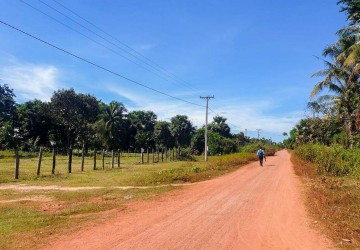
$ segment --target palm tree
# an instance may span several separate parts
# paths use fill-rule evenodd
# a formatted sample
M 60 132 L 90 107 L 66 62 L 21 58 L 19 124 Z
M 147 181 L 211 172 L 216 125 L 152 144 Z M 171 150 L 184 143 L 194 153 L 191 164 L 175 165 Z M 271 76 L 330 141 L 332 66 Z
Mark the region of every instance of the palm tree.
M 357 82 L 350 80 L 352 76 L 352 69 L 348 67 L 344 67 L 334 59 L 334 63 L 324 60 L 327 68 L 314 74 L 313 77 L 324 77 L 324 79 L 315 85 L 311 93 L 311 98 L 313 98 L 319 94 L 323 89 L 327 89 L 334 94 L 321 95 L 317 100 L 318 102 L 332 105 L 336 109 L 339 120 L 340 118 L 344 125 L 348 140 L 348 146 L 353 147 L 353 138 L 356 131 L 355 122 L 355 117 L 357 105 L 356 101 L 357 97 L 357 93 L 356 89 L 358 85 Z M 328 54 L 336 55 L 338 47 L 336 47 L 332 52 L 328 47 L 325 53 Z
M 96 124 L 96 129 L 103 142 L 107 148 L 114 146 L 119 139 L 117 135 L 119 134 L 119 130 L 121 130 L 121 127 L 124 116 L 124 114 L 127 110 L 123 104 L 119 102 L 113 101 L 109 105 L 105 105 L 102 113 L 102 117 Z

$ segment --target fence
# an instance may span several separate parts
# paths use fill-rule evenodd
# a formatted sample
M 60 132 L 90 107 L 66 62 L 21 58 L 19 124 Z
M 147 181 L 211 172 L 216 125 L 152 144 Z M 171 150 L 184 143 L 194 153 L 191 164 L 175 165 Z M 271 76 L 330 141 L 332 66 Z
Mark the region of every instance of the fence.
M 181 151 L 180 147 L 169 149 L 164 148 L 158 149 L 151 148 L 143 149 L 139 152 L 121 151 L 120 149 L 116 150 L 110 150 L 100 149 L 102 150 L 95 149 L 92 151 L 86 151 L 84 145 L 81 150 L 78 149 L 76 154 L 72 148 L 68 149 L 67 156 L 67 170 L 69 174 L 73 172 L 73 158 L 76 157 L 81 158 L 80 165 L 80 170 L 81 172 L 85 171 L 85 161 L 91 161 L 93 166 L 91 170 L 96 170 L 110 168 L 121 168 L 121 165 L 125 162 L 128 164 L 154 164 L 162 162 L 182 161 Z M 37 155 L 23 152 L 23 154 L 17 150 L 15 152 L 15 173 L 14 175 L 15 179 L 19 179 L 21 168 L 21 157 L 37 157 L 37 161 L 36 176 L 40 176 L 41 172 L 44 153 L 52 158 L 51 174 L 55 175 L 57 163 L 57 156 L 59 155 L 59 151 L 54 148 L 50 150 L 45 150 L 41 147 Z M 110 164 L 106 164 L 106 159 L 111 158 Z

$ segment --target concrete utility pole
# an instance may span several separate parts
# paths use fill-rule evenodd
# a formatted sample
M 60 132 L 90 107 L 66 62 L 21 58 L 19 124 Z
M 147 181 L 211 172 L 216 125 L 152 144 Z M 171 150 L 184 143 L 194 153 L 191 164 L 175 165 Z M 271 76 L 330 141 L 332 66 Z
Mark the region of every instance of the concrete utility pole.
M 209 96 L 203 97 L 200 96 L 201 99 L 205 99 L 206 101 L 206 117 L 205 134 L 205 161 L 209 160 L 208 159 L 207 155 L 208 153 L 207 137 L 207 133 L 208 119 L 208 105 L 209 99 L 210 99 L 214 98 L 214 94 L 213 96 Z
M 258 141 L 260 138 L 260 131 L 263 129 L 257 129 L 258 135 Z

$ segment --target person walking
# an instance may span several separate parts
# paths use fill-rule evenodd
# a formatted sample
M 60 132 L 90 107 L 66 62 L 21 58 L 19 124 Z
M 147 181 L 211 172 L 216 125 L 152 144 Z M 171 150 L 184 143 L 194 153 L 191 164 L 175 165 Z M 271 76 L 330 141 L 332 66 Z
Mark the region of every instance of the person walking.
M 257 155 L 259 159 L 260 163 L 260 166 L 263 166 L 263 161 L 264 157 L 266 160 L 265 152 L 262 148 L 261 146 L 257 152 Z

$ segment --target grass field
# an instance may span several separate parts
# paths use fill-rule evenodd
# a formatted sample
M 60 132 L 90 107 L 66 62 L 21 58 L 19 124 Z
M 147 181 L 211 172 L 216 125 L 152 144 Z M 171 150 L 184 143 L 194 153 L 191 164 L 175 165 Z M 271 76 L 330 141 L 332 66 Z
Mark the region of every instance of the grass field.
M 297 175 L 301 176 L 305 186 L 305 199 L 308 210 L 313 219 L 314 225 L 319 226 L 335 244 L 337 249 L 360 249 L 360 179 L 350 176 L 336 177 L 327 175 L 318 175 L 318 167 L 314 164 L 305 161 L 301 159 L 293 153 L 291 159 L 294 165 L 295 171 Z
M 73 172 L 68 174 L 67 165 L 68 157 L 58 155 L 55 175 L 51 175 L 52 158 L 48 152 L 44 154 L 40 177 L 36 176 L 37 163 L 38 159 L 36 155 L 28 154 L 23 154 L 20 163 L 20 180 L 14 180 L 15 159 L 12 152 L 0 152 L 0 249 L 28 249 L 37 248 L 53 239 L 59 234 L 66 234 L 74 232 L 87 225 L 107 219 L 115 214 L 110 212 L 114 209 L 119 210 L 126 209 L 126 204 L 137 200 L 152 199 L 159 197 L 164 193 L 182 187 L 165 186 L 159 187 L 159 185 L 176 183 L 195 182 L 210 179 L 232 171 L 245 164 L 256 159 L 255 154 L 241 153 L 230 155 L 210 157 L 208 162 L 204 162 L 202 158 L 190 162 L 180 161 L 149 164 L 139 164 L 140 156 L 125 157 L 121 158 L 122 163 L 120 168 L 111 168 L 111 157 L 106 157 L 104 170 L 101 169 L 101 160 L 98 156 L 98 170 L 93 170 L 93 157 L 85 157 L 85 172 L 80 171 L 81 157 L 73 156 Z M 23 190 L 1 189 L 3 186 L 21 184 L 41 186 L 53 185 L 64 187 L 104 187 L 100 189 L 69 191 L 51 190 Z M 133 188 L 125 190 L 118 189 L 117 186 L 150 186 L 146 189 L 137 189 Z

